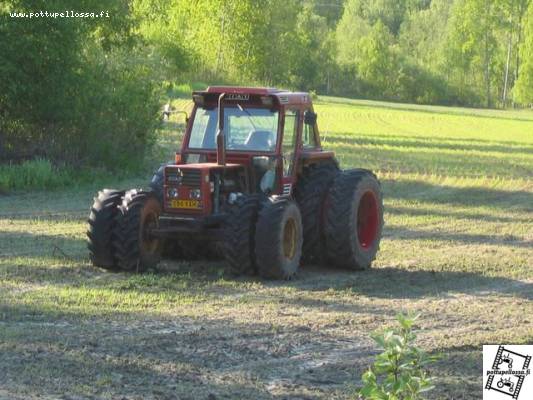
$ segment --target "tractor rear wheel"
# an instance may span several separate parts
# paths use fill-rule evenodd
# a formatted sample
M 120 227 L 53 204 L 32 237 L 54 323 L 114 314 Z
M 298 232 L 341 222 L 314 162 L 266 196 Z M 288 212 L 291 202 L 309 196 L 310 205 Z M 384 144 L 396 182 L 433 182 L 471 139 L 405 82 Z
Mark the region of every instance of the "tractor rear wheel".
M 339 172 L 337 165 L 333 163 L 325 163 L 306 168 L 303 173 L 299 178 L 298 183 L 295 189 L 295 197 L 299 205 L 302 217 L 303 233 L 303 239 L 302 262 L 307 264 L 312 262 L 321 263 L 324 261 L 324 254 L 326 254 L 324 232 L 324 210 L 323 205 L 329 189 L 335 178 Z
M 380 184 L 376 177 L 371 171 L 360 169 L 343 171 L 335 180 L 326 199 L 326 242 L 328 258 L 338 266 L 357 270 L 369 268 L 377 253 L 379 247 L 383 225 L 383 202 Z
M 119 211 L 116 221 L 113 244 L 118 265 L 122 270 L 142 272 L 157 265 L 161 257 L 162 240 L 151 235 L 151 229 L 158 227 L 158 220 L 161 213 L 161 205 L 156 195 L 152 192 L 147 192 L 140 190 L 133 189 L 126 192 L 123 199 L 122 204 L 118 207 Z
M 260 202 L 259 196 L 255 195 L 245 195 L 238 198 L 228 209 L 228 216 L 224 228 L 224 241 L 222 246 L 224 257 L 229 265 L 230 271 L 234 274 L 238 275 L 245 274 L 253 274 L 255 271 L 255 232 L 259 206 Z
M 116 262 L 112 246 L 112 234 L 115 223 L 115 218 L 118 212 L 118 207 L 125 192 L 111 189 L 105 189 L 99 192 L 93 203 L 88 220 L 89 227 L 87 232 L 89 253 L 92 264 L 106 269 L 113 270 L 117 268 Z
M 302 224 L 300 211 L 296 203 L 292 201 L 283 199 L 265 202 L 259 212 L 258 220 L 256 228 L 255 243 L 256 261 L 259 275 L 265 278 L 278 279 L 289 279 L 296 274 L 299 266 L 302 252 L 303 234 Z

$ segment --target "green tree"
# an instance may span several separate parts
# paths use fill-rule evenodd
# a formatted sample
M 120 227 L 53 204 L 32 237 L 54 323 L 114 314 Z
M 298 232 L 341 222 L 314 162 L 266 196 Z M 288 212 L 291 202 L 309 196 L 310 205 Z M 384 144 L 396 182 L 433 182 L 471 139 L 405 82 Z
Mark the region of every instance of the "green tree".
M 435 74 L 439 74 L 441 65 L 443 60 L 443 54 L 450 11 L 452 3 L 448 0 L 432 0 L 428 8 L 415 8 L 407 15 L 401 28 L 399 41 L 402 54 L 412 60 L 416 60 L 417 65 Z
M 296 46 L 298 50 L 292 54 L 294 69 L 290 72 L 293 78 L 289 83 L 292 86 L 304 90 L 316 89 L 318 86 L 321 89 L 327 86 L 328 73 L 328 69 L 334 57 L 334 50 L 328 40 L 329 36 L 329 31 L 327 19 L 317 14 L 311 6 L 304 4 L 297 17 L 295 29 L 295 36 L 297 40 Z
M 371 25 L 375 24 L 379 21 L 386 25 L 392 35 L 397 36 L 404 19 L 406 11 L 411 7 L 415 6 L 415 4 L 420 2 L 409 0 L 351 0 L 346 3 L 345 10 L 351 9 L 353 12 Z
M 358 49 L 358 43 L 364 36 L 368 35 L 373 25 L 362 16 L 358 6 L 360 2 L 359 0 L 348 0 L 345 6 L 344 12 L 336 28 L 336 37 L 338 53 L 337 55 L 337 59 L 340 64 L 344 66 L 351 66 L 355 64 L 359 56 Z
M 520 48 L 520 57 L 523 61 L 519 71 L 519 75 L 515 86 L 516 100 L 524 104 L 533 104 L 533 3 L 530 3 L 527 14 L 524 35 L 524 40 Z
M 500 81 L 503 76 L 503 58 L 499 52 L 501 48 L 498 39 L 498 31 L 503 20 L 501 2 L 490 0 L 457 0 L 452 9 L 449 31 L 447 38 L 446 59 L 445 67 L 452 80 L 456 80 L 457 86 L 467 88 L 472 85 L 482 96 L 487 107 L 494 105 L 495 89 L 498 89 Z
M 358 47 L 357 69 L 360 77 L 370 83 L 379 91 L 389 97 L 393 97 L 396 93 L 397 73 L 397 58 L 395 53 L 391 46 L 393 39 L 391 34 L 386 26 L 379 20 L 372 28 L 367 36 L 360 39 Z

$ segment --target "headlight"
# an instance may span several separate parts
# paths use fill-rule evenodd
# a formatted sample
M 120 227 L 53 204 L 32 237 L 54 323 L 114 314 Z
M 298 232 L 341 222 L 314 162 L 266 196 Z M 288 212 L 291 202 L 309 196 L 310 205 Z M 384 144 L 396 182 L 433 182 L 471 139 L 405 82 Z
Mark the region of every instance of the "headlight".
M 200 189 L 194 189 L 190 191 L 189 196 L 192 199 L 199 200 L 201 197 L 201 193 Z
M 170 198 L 177 198 L 178 196 L 178 190 L 175 188 L 169 188 L 167 191 L 167 197 Z

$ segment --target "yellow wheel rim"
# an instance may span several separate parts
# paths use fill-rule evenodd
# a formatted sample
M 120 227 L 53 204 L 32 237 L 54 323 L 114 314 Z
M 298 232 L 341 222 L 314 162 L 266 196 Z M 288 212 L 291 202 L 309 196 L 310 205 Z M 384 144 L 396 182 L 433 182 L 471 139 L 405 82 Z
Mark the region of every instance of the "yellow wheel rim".
M 295 220 L 291 218 L 287 220 L 284 227 L 283 238 L 283 248 L 284 256 L 288 259 L 292 259 L 295 255 L 296 251 L 297 233 L 297 226 Z

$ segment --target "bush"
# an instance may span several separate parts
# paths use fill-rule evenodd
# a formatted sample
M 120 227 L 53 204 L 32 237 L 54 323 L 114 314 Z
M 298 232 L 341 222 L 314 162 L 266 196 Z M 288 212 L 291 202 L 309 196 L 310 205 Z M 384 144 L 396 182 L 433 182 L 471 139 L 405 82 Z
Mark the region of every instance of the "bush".
M 18 161 L 45 157 L 57 164 L 66 164 L 77 169 L 81 167 L 103 167 L 113 171 L 124 169 L 138 168 L 147 149 L 153 143 L 155 130 L 159 121 L 159 86 L 146 64 L 142 46 L 134 42 L 126 1 L 101 3 L 97 0 L 95 4 L 105 4 L 116 11 L 113 18 L 102 18 L 94 21 L 57 18 L 23 19 L 15 20 L 6 16 L 4 8 L 0 6 L 0 34 L 4 39 L 0 41 L 0 100 L 0 162 Z M 9 1 L 7 9 L 18 11 L 33 11 L 32 1 Z M 60 0 L 54 6 L 64 10 L 68 2 Z
M 37 160 L 26 161 L 17 165 L 0 165 L 0 192 L 7 192 L 11 190 L 16 190 L 32 188 L 33 189 L 47 189 L 65 185 L 72 181 L 72 174 L 69 170 L 55 168 L 49 160 L 43 159 L 35 159 Z
M 367 400 L 423 400 L 422 393 L 433 389 L 432 380 L 425 368 L 429 364 L 436 360 L 439 356 L 429 356 L 413 344 L 417 336 L 413 333 L 413 326 L 418 316 L 407 316 L 400 314 L 396 317 L 400 327 L 388 328 L 371 336 L 384 351 L 377 356 L 373 366 L 362 375 L 363 387 L 358 390 L 359 398 Z
M 174 98 L 179 97 L 189 99 L 191 98 L 191 93 L 194 91 L 198 91 L 205 90 L 209 85 L 208 83 L 197 81 L 187 83 L 174 83 L 168 82 L 166 85 L 166 93 L 167 97 Z M 218 81 L 217 84 L 221 84 Z
M 128 54 L 121 52 L 113 52 L 105 61 L 101 59 L 87 65 L 83 82 L 80 90 L 79 105 L 68 124 L 76 129 L 69 129 L 72 134 L 71 140 L 64 140 L 70 136 L 63 135 L 59 156 L 71 165 L 84 165 L 102 167 L 115 171 L 120 169 L 135 170 L 141 166 L 144 156 L 155 140 L 155 130 L 160 122 L 159 107 L 159 86 L 151 79 L 150 72 L 140 65 L 127 65 Z

